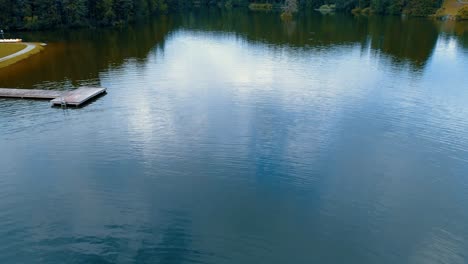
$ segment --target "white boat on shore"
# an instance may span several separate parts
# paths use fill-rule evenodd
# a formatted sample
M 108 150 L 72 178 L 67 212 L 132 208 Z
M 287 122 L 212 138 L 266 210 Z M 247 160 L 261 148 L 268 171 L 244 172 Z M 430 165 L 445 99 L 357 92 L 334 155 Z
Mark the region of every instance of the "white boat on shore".
M 22 39 L 0 39 L 0 43 L 17 43 L 22 42 Z

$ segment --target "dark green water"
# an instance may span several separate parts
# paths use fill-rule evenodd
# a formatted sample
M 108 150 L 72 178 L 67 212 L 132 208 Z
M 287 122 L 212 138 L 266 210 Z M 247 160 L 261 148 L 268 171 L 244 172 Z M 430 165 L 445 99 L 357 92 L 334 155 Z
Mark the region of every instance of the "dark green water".
M 82 109 L 51 109 L 48 102 L 0 99 L 0 263 L 370 263 L 468 263 L 468 24 L 392 17 L 323 16 L 319 14 L 303 14 L 291 23 L 282 23 L 277 14 L 211 11 L 161 18 L 125 28 L 32 33 L 22 33 L 24 39 L 50 43 L 43 53 L 0 71 L 0 87 L 68 89 L 81 85 L 98 85 L 108 88 L 108 94 Z

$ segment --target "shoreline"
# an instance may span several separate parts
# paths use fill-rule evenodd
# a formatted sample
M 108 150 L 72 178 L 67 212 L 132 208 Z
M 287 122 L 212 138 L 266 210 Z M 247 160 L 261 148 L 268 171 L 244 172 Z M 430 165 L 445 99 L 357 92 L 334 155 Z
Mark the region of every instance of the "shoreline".
M 453 20 L 457 21 L 462 20 L 466 20 L 466 17 L 458 17 L 459 15 L 460 10 L 461 10 L 468 7 L 468 2 L 463 0 L 444 0 L 441 6 L 434 15 L 437 19 L 446 20 Z
M 11 65 L 28 58 L 31 56 L 40 52 L 44 49 L 43 48 L 40 43 L 22 42 L 21 43 L 21 44 L 25 44 L 27 46 L 25 48 L 12 54 L 0 58 L 0 69 Z

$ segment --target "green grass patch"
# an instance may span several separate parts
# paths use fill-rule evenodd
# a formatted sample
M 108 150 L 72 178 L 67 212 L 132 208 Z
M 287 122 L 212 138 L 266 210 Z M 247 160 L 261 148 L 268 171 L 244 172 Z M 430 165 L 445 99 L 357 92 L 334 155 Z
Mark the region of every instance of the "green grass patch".
M 45 49 L 38 43 L 31 43 L 35 45 L 35 48 L 30 51 L 26 53 L 7 60 L 5 61 L 0 62 L 0 68 L 2 68 L 8 66 L 25 59 L 33 55 L 38 53 L 42 50 Z M 9 54 L 5 56 L 13 54 L 25 48 L 26 46 L 25 44 L 15 43 L 16 45 L 20 45 L 23 46 L 14 52 L 11 51 L 15 49 L 13 49 L 9 47 L 8 48 L 4 48 L 1 46 L 6 45 L 11 45 L 9 44 L 0 44 L 0 52 L 3 50 L 9 50 Z M 0 58 L 3 58 L 4 56 L 0 56 Z
M 0 58 L 2 58 L 8 56 L 17 52 L 25 48 L 26 48 L 26 46 L 25 44 L 17 43 L 1 43 L 0 46 Z

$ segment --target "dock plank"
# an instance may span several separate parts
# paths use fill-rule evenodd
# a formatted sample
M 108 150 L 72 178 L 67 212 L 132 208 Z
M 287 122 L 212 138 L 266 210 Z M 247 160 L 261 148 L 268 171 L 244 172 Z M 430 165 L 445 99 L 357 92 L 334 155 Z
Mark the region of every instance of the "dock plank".
M 51 90 L 47 90 L 25 89 L 14 89 L 0 88 L 0 97 L 7 98 L 15 98 L 36 99 L 52 99 L 63 96 L 66 93 L 62 91 Z
M 64 104 L 74 106 L 79 106 L 91 99 L 101 94 L 106 92 L 106 88 L 85 87 L 81 87 L 77 89 L 69 92 L 51 101 L 52 105 L 60 105 Z
M 106 88 L 94 87 L 81 87 L 77 89 L 70 91 L 43 90 L 33 89 L 20 89 L 0 88 L 0 98 L 10 98 L 33 99 L 52 99 L 51 104 L 54 105 L 62 105 L 75 106 L 77 107 L 98 96 L 106 92 Z

